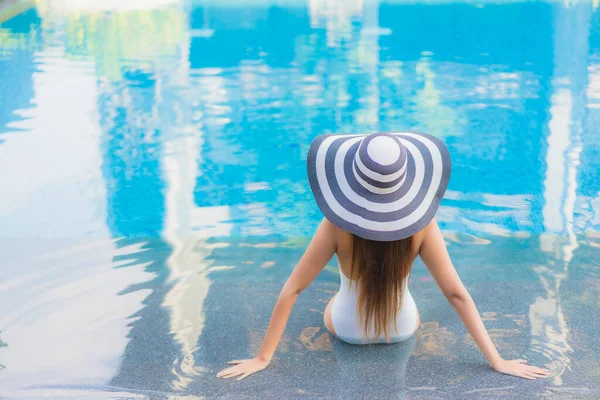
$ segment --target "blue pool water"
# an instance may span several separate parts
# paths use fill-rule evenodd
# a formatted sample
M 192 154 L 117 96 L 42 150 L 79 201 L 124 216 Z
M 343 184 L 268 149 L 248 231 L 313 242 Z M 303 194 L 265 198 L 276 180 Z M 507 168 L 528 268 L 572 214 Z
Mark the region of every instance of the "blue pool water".
M 600 398 L 600 15 L 594 2 L 466 2 L 290 1 L 218 2 L 151 0 L 144 2 L 39 1 L 33 9 L 11 2 L 0 10 L 0 398 L 146 398 L 150 399 L 269 398 Z M 437 216 L 455 264 L 501 354 L 550 368 L 552 378 L 530 382 L 493 373 L 422 264 L 415 265 L 410 286 L 422 318 L 415 340 L 399 346 L 359 349 L 332 340 L 322 327 L 322 313 L 340 281 L 333 261 L 298 301 L 273 365 L 267 370 L 240 383 L 214 379 L 226 361 L 256 354 L 278 292 L 322 218 L 309 190 L 304 163 L 309 143 L 318 133 L 417 130 L 437 135 L 448 144 L 454 167 L 448 191 Z

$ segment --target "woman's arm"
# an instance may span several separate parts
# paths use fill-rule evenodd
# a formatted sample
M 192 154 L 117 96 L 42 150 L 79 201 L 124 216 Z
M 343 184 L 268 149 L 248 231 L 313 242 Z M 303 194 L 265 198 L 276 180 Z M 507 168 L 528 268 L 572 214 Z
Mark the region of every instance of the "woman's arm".
M 236 364 L 235 366 L 225 369 L 218 373 L 216 377 L 230 378 L 239 376 L 238 380 L 242 379 L 267 367 L 277 347 L 283 333 L 293 306 L 299 294 L 314 280 L 334 254 L 337 248 L 335 231 L 336 227 L 324 218 L 316 233 L 304 254 L 286 282 L 280 293 L 274 308 L 263 344 L 257 356 L 253 359 L 232 361 L 228 364 Z
M 536 367 L 525 365 L 526 360 L 504 360 L 499 354 L 489 336 L 473 300 L 460 279 L 451 261 L 442 235 L 435 219 L 425 228 L 423 241 L 419 253 L 423 261 L 445 296 L 456 311 L 467 329 L 490 364 L 496 371 L 529 379 L 534 379 L 547 376 L 547 371 Z

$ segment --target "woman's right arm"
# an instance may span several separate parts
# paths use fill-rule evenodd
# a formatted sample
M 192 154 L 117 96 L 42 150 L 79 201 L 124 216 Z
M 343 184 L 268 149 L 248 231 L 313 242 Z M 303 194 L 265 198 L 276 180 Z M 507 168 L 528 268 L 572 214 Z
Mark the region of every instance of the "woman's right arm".
M 507 374 L 529 379 L 534 379 L 548 376 L 548 371 L 533 366 L 525 365 L 526 360 L 504 360 L 497 351 L 485 327 L 473 300 L 458 275 L 450 259 L 443 237 L 435 219 L 425 228 L 424 236 L 419 253 L 421 258 L 445 296 L 456 311 L 467 329 L 490 364 L 496 371 Z
M 261 349 L 255 358 L 244 360 L 236 360 L 228 363 L 236 366 L 225 369 L 217 374 L 217 377 L 228 378 L 238 377 L 239 380 L 266 368 L 272 359 L 285 328 L 294 304 L 299 295 L 318 275 L 335 253 L 337 245 L 335 232 L 337 228 L 324 218 L 306 251 L 286 282 L 280 293 L 271 316 L 270 322 Z

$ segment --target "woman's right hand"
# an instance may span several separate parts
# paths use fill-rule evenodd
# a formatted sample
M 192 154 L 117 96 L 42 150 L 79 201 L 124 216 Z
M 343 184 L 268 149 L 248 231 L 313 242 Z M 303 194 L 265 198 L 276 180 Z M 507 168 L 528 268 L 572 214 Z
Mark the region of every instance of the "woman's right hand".
M 491 366 L 496 370 L 496 371 L 502 373 L 527 379 L 534 380 L 538 378 L 545 378 L 549 376 L 550 371 L 536 367 L 528 365 L 526 365 L 526 360 L 519 359 L 517 360 L 506 360 L 502 359 Z
M 263 370 L 269 365 L 270 361 L 257 357 L 257 358 L 242 360 L 236 360 L 228 362 L 228 364 L 237 364 L 232 367 L 227 368 L 219 372 L 216 376 L 226 379 L 231 378 L 238 376 L 237 380 L 241 380 L 245 378 L 250 375 Z

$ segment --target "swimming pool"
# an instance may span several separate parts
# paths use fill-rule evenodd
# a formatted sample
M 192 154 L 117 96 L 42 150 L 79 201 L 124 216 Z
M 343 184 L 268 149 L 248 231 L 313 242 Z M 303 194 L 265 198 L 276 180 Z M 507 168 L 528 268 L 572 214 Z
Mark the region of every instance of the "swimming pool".
M 0 129 L 0 398 L 23 398 L 135 398 L 334 398 L 367 389 L 372 398 L 524 397 L 591 398 L 600 397 L 600 269 L 600 18 L 595 2 L 491 2 L 255 1 L 249 3 L 154 0 L 142 2 L 37 1 L 34 8 L 11 6 L 0 13 Z M 353 349 L 331 340 L 322 326 L 322 311 L 340 281 L 335 268 L 328 266 L 296 305 L 274 364 L 266 371 L 241 383 L 217 380 L 213 376 L 229 360 L 251 356 L 259 347 L 276 295 L 322 218 L 309 190 L 304 161 L 311 138 L 321 133 L 393 131 L 422 130 L 444 139 L 454 161 L 452 177 L 438 217 L 457 270 L 470 291 L 501 354 L 545 365 L 553 371 L 552 379 L 526 382 L 492 372 L 422 264 L 415 265 L 411 288 L 423 321 L 414 342 L 387 352 Z M 356 386 L 358 373 L 370 384 Z

